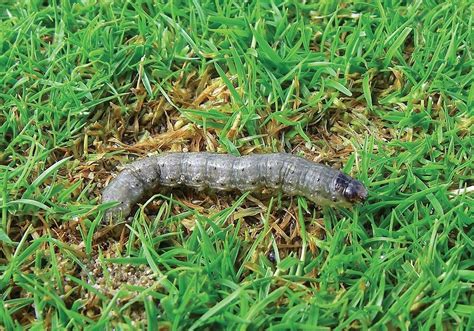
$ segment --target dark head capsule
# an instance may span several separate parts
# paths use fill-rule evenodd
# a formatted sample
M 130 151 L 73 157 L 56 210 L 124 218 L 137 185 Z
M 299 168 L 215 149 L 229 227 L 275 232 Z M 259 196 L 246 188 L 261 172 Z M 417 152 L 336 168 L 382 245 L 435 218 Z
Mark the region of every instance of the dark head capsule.
M 336 177 L 335 186 L 335 190 L 348 202 L 353 203 L 360 202 L 364 202 L 367 198 L 368 194 L 367 190 L 361 182 L 350 177 L 342 173 L 341 173 Z
M 357 180 L 353 179 L 352 180 L 346 188 L 343 193 L 343 195 L 348 201 L 353 202 L 363 202 L 367 199 L 368 193 L 367 189 L 366 189 L 362 183 Z

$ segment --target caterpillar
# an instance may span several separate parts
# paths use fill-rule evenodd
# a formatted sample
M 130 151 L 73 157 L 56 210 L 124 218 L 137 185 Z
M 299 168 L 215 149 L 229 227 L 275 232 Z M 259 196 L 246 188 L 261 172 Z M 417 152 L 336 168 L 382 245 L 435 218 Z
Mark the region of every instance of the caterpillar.
M 278 190 L 287 195 L 296 195 L 303 196 L 320 205 L 336 205 L 349 206 L 357 202 L 362 202 L 366 200 L 368 194 L 367 190 L 361 182 L 335 169 L 286 153 L 256 154 L 238 157 L 230 155 L 204 152 L 188 153 L 169 153 L 137 160 L 128 165 L 107 185 L 102 194 L 102 203 L 115 201 L 120 204 L 107 210 L 105 216 L 108 221 L 127 217 L 134 205 L 156 190 L 161 186 L 167 187 L 184 186 L 200 189 L 208 188 L 218 190 L 225 190 L 254 191 L 265 189 Z

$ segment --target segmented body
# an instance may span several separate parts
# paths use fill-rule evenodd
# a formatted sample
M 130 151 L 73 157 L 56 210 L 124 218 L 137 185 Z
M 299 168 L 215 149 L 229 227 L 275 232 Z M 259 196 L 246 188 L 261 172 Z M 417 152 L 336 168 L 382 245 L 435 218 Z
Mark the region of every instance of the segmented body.
M 114 179 L 108 185 L 102 193 L 102 202 L 118 201 L 119 205 L 110 209 L 107 213 L 107 218 L 124 217 L 128 215 L 135 204 L 162 186 L 168 187 L 185 186 L 201 189 L 206 188 L 222 190 L 256 191 L 266 188 L 274 190 L 279 190 L 288 195 L 301 195 L 319 204 L 338 204 L 347 205 L 366 198 L 367 192 L 361 183 L 339 171 L 323 165 L 309 161 L 303 158 L 283 153 L 259 154 L 237 157 L 231 155 L 201 152 L 202 153 L 170 153 L 138 160 L 130 164 Z

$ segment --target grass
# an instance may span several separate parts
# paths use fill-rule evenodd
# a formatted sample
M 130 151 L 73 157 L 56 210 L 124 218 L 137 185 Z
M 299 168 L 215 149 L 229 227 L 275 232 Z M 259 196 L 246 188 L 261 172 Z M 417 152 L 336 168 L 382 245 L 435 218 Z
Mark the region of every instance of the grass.
M 171 1 L 160 4 L 145 1 L 60 1 L 50 5 L 40 1 L 3 2 L 0 6 L 0 207 L 0 325 L 7 329 L 32 328 L 74 328 L 227 329 L 431 329 L 466 330 L 474 328 L 473 185 L 474 66 L 472 49 L 473 7 L 469 1 L 413 1 L 336 2 L 254 1 Z M 163 193 L 143 202 L 127 225 L 111 227 L 99 223 L 107 206 L 99 205 L 100 192 L 111 174 L 138 157 L 171 150 L 214 151 L 241 154 L 284 150 L 340 168 L 362 180 L 370 190 L 369 202 L 351 209 L 322 209 L 302 199 L 277 196 L 273 198 L 247 194 L 212 194 L 180 190 Z

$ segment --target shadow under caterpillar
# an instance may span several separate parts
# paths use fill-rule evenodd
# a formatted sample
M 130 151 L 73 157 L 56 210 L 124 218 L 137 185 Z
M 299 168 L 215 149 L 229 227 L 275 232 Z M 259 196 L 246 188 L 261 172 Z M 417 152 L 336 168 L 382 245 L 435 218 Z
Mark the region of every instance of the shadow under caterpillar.
M 357 202 L 362 202 L 366 200 L 368 194 L 367 190 L 361 182 L 335 169 L 287 153 L 256 154 L 239 157 L 230 155 L 204 152 L 196 153 L 169 153 L 141 159 L 131 163 L 113 179 L 102 192 L 102 203 L 116 201 L 120 204 L 111 208 L 105 213 L 108 221 L 127 217 L 134 205 L 145 198 L 161 186 L 169 187 L 184 186 L 200 189 L 207 188 L 221 190 L 255 191 L 265 189 L 278 190 L 288 195 L 298 195 L 303 196 L 320 205 L 336 205 L 349 206 Z

